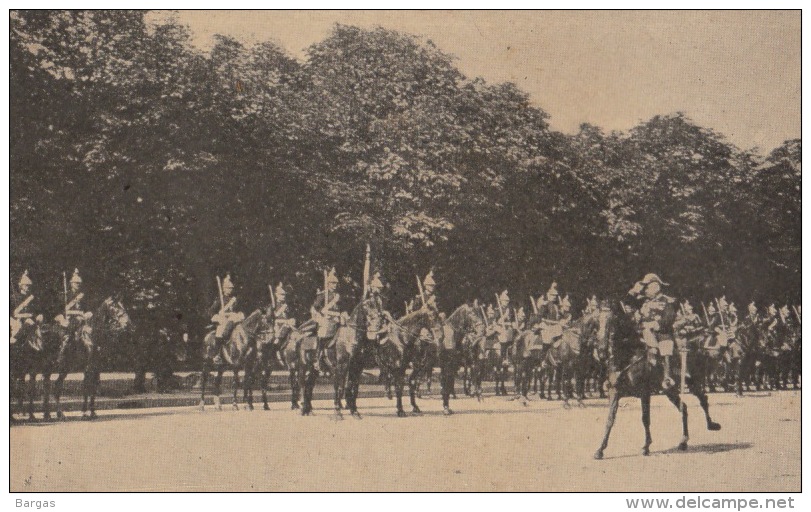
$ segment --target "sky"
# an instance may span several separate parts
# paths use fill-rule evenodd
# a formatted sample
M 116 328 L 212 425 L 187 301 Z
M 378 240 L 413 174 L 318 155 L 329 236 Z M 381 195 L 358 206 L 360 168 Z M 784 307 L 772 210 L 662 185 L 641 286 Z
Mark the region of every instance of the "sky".
M 492 83 L 512 81 L 529 94 L 533 104 L 548 112 L 552 129 L 574 134 L 581 123 L 587 122 L 609 130 L 626 130 L 656 115 L 683 112 L 696 122 L 724 134 L 731 142 L 744 149 L 757 148 L 766 153 L 788 139 L 801 137 L 801 11 L 328 11 L 180 11 L 179 20 L 190 27 L 195 45 L 210 49 L 213 34 L 229 35 L 248 43 L 271 40 L 304 61 L 307 47 L 327 37 L 336 23 L 371 28 L 381 26 L 432 40 L 443 51 L 456 56 L 456 65 L 469 79 L 478 76 Z

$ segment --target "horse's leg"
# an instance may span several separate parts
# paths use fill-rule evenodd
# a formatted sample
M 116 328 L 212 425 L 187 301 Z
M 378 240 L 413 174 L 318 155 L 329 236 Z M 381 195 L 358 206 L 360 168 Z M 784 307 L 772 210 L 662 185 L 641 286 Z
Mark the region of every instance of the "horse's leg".
M 233 371 L 233 397 L 232 406 L 233 410 L 239 410 L 238 393 L 241 385 L 239 377 L 239 369 L 235 366 L 232 371 Z
M 66 419 L 63 410 L 62 412 L 61 399 L 61 395 L 67 374 L 67 370 L 63 368 L 59 370 L 59 373 L 57 379 L 54 386 L 54 396 L 56 415 L 57 419 Z
M 200 411 L 204 411 L 205 407 L 205 393 L 207 381 L 209 376 L 208 359 L 204 357 L 203 365 L 200 378 L 201 382 L 200 387 L 201 391 L 199 407 Z
M 35 421 L 34 408 L 34 398 L 36 391 L 36 371 L 33 370 L 29 372 L 29 379 L 27 391 L 28 399 L 28 419 L 31 421 Z
M 300 398 L 300 390 L 298 372 L 298 368 L 295 363 L 290 366 L 289 373 L 289 381 L 291 389 L 291 410 L 296 410 L 300 408 L 299 402 Z
M 394 381 L 396 400 L 396 412 L 398 417 L 405 417 L 406 415 L 403 406 L 402 399 L 405 375 L 405 368 L 401 369 L 397 369 L 393 374 L 392 377 Z
M 682 422 L 683 434 L 677 449 L 685 452 L 687 449 L 689 438 L 689 434 L 688 413 L 686 405 L 681 398 L 678 387 L 675 386 L 664 392 L 668 399 L 680 410 L 682 417 Z M 701 393 L 704 394 L 702 385 L 698 385 L 697 388 L 701 388 Z
M 341 408 L 342 410 L 341 395 L 343 386 L 342 381 L 345 377 L 346 368 L 345 367 L 345 362 L 337 361 L 337 347 L 336 350 L 336 364 L 334 365 L 333 376 L 334 400 L 334 414 L 336 419 L 343 419 Z
M 257 361 L 261 365 L 260 384 L 264 410 L 270 410 L 267 395 L 268 384 L 271 372 L 271 356 L 269 352 L 264 352 L 258 356 Z
M 702 387 L 696 385 L 691 381 L 688 386 L 692 394 L 696 396 L 703 411 L 704 411 L 707 429 L 711 431 L 716 431 L 721 430 L 721 425 L 718 423 L 712 420 L 709 411 L 709 407 L 708 398 L 701 388 Z
M 456 370 L 453 360 L 453 354 L 448 351 L 443 351 L 440 355 L 440 375 L 442 392 L 443 412 L 445 415 L 449 415 L 453 413 L 449 406 L 450 397 L 453 392 L 454 382 L 454 378 Z
M 652 440 L 650 429 L 650 408 L 651 396 L 649 391 L 646 389 L 641 392 L 641 401 L 642 421 L 645 432 L 645 443 L 642 449 L 642 455 L 647 456 L 650 452 L 650 447 Z
M 604 455 L 604 451 L 607 447 L 610 434 L 615 421 L 617 412 L 618 410 L 620 395 L 617 390 L 613 385 L 609 390 L 608 396 L 609 400 L 609 412 L 607 417 L 603 440 L 600 446 L 594 455 L 594 459 L 602 459 Z
M 45 370 L 42 375 L 43 377 L 43 420 L 47 421 L 51 419 L 50 408 L 50 404 L 51 370 Z
M 93 378 L 91 385 L 90 391 L 91 391 L 89 402 L 90 418 L 93 419 L 97 418 L 95 407 L 95 401 L 98 390 L 100 386 L 100 370 L 98 367 L 94 367 L 92 378 Z
M 216 374 L 214 382 L 214 405 L 218 410 L 222 410 L 221 396 L 221 392 L 222 382 L 224 372 L 224 368 L 221 366 L 216 369 Z
M 409 396 L 413 414 L 422 414 L 422 413 L 416 402 L 417 389 L 419 385 L 419 376 L 421 372 L 416 368 L 409 376 L 408 380 L 409 388 Z

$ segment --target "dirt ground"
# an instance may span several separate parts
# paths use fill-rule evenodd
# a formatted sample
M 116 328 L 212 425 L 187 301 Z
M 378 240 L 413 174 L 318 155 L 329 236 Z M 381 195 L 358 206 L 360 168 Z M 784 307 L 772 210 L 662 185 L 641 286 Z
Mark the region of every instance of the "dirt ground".
M 482 403 L 466 397 L 451 402 L 457 414 L 446 418 L 437 399 L 422 399 L 423 416 L 395 417 L 393 403 L 381 397 L 359 401 L 364 418 L 335 421 L 327 401 L 316 402 L 316 416 L 302 418 L 283 403 L 273 403 L 270 411 L 197 410 L 189 407 L 100 412 L 95 422 L 81 422 L 74 412 L 66 422 L 12 426 L 10 434 L 10 490 L 15 491 L 403 491 L 800 491 L 800 392 L 759 393 L 739 399 L 729 394 L 710 395 L 712 416 L 724 428 L 719 432 L 707 432 L 696 398 L 689 396 L 691 440 L 688 452 L 675 451 L 681 432 L 678 412 L 662 397 L 653 397 L 652 418 L 653 445 L 650 457 L 639 455 L 644 438 L 638 400 L 624 398 L 604 461 L 591 458 L 602 437 L 607 409 L 603 400 L 587 400 L 586 407 L 564 410 L 559 402 L 533 401 L 526 407 L 499 397 L 487 397 Z

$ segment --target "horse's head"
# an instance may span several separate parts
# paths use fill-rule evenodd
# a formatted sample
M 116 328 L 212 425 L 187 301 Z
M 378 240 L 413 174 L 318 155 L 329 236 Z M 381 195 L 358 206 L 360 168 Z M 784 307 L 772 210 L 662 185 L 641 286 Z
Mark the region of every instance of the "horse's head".
M 365 306 L 366 328 L 366 336 L 368 340 L 377 340 L 378 337 L 383 327 L 385 319 L 384 311 L 380 307 L 376 307 L 376 304 L 372 304 L 372 301 L 367 301 Z
M 108 297 L 102 304 L 100 308 L 103 313 L 102 319 L 106 320 L 111 330 L 119 333 L 131 331 L 133 327 L 132 322 L 128 313 L 124 307 L 119 297 Z

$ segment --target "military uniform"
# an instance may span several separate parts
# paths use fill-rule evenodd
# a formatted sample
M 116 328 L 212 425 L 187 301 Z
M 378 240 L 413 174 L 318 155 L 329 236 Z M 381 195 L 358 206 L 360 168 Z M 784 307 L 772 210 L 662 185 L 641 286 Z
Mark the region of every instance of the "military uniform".
M 366 312 L 362 321 L 363 325 L 358 327 L 366 329 L 367 339 L 384 341 L 380 337 L 388 331 L 388 320 L 391 316 L 385 309 L 383 295 L 382 297 L 383 284 L 380 273 L 376 272 L 369 284 L 369 294 L 363 303 Z M 369 318 L 370 314 L 376 315 L 379 319 L 379 328 L 373 331 L 369 330 Z
M 219 297 L 215 299 L 209 308 L 208 313 L 213 323 L 216 324 L 215 333 L 215 339 L 218 347 L 223 345 L 230 337 L 233 330 L 244 318 L 244 314 L 236 310 L 237 306 L 237 297 L 232 294 L 233 286 L 230 275 L 226 275 L 222 282 L 222 303 Z
M 82 279 L 77 268 L 76 268 L 70 281 L 71 285 L 71 289 L 68 293 L 68 298 L 65 309 L 65 315 L 60 323 L 67 328 L 65 334 L 66 338 L 72 335 L 78 343 L 81 339 L 82 333 L 86 325 L 87 320 L 92 316 L 87 307 L 87 299 L 84 292 L 81 289 Z M 65 343 L 70 340 L 64 339 Z
M 341 295 L 336 291 L 323 290 L 316 293 L 316 297 L 310 309 L 313 321 L 317 324 L 317 341 L 316 370 L 320 370 L 320 363 L 329 342 L 334 337 L 337 332 L 338 327 L 344 320 L 344 314 L 341 309 Z M 326 285 L 336 287 L 339 282 L 334 268 L 328 274 L 326 280 Z
M 705 328 L 699 315 L 693 312 L 692 306 L 686 300 L 677 314 L 673 326 L 676 343 L 680 350 L 686 350 L 690 343 L 700 342 L 704 334 Z
M 42 315 L 35 315 L 35 299 L 30 289 L 33 283 L 28 275 L 28 271 L 25 271 L 21 277 L 19 283 L 19 289 L 13 292 L 10 303 L 11 342 L 12 344 L 19 340 L 25 340 L 36 330 L 36 322 L 42 322 Z
M 674 383 L 670 374 L 670 359 L 674 351 L 674 332 L 673 327 L 676 317 L 677 308 L 675 299 L 662 293 L 660 288 L 667 285 L 655 274 L 648 274 L 635 285 L 629 293 L 639 290 L 642 294 L 642 303 L 639 309 L 635 314 L 643 341 L 647 346 L 652 357 L 657 353 L 663 357 L 665 374 L 663 383 L 663 387 L 671 387 Z M 654 284 L 657 288 L 650 288 Z M 657 292 L 648 292 L 653 289 Z
M 539 327 L 541 334 L 541 339 L 543 344 L 548 347 L 562 336 L 564 324 L 566 320 L 565 312 L 562 310 L 556 283 L 552 283 L 546 295 L 546 300 L 539 308 L 539 312 L 540 322 Z
M 286 291 L 281 281 L 274 290 L 275 307 L 271 303 L 269 314 L 273 321 L 273 342 L 276 344 L 280 343 L 296 325 L 296 320 L 292 317 L 292 313 L 288 304 Z

